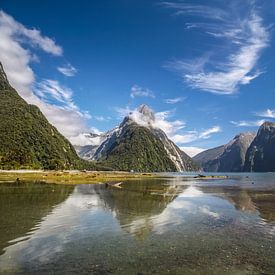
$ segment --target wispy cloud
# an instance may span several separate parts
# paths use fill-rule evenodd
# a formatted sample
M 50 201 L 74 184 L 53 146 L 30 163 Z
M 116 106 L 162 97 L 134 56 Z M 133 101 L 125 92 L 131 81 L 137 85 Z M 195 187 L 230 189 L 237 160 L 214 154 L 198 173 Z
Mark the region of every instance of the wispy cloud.
M 200 131 L 195 131 L 197 130 L 192 131 L 188 131 L 183 133 L 176 134 L 170 138 L 176 143 L 179 144 L 184 144 L 189 143 L 202 139 L 207 139 L 211 138 L 213 134 L 221 132 L 222 130 L 220 126 L 213 126 L 213 127 Z
M 66 65 L 61 67 L 57 67 L 57 70 L 64 75 L 70 77 L 74 76 L 77 72 L 77 69 L 70 64 L 68 64 Z
M 199 134 L 199 138 L 206 139 L 210 138 L 212 134 L 216 133 L 221 132 L 221 127 L 219 126 L 215 126 L 213 127 L 203 131 Z
M 169 110 L 155 113 L 153 121 L 150 118 L 150 121 L 139 112 L 138 109 L 131 109 L 128 107 L 124 108 L 117 108 L 116 110 L 120 117 L 121 118 L 129 115 L 134 121 L 140 125 L 145 127 L 149 126 L 159 128 L 163 130 L 171 140 L 178 144 L 184 144 L 193 142 L 198 140 L 207 139 L 211 138 L 213 134 L 221 132 L 222 130 L 220 126 L 214 126 L 210 128 L 199 131 L 194 130 L 194 131 L 182 131 L 186 126 L 185 122 L 181 120 L 172 120 L 175 110 Z
M 140 125 L 145 127 L 150 126 L 162 129 L 168 136 L 172 136 L 185 127 L 185 122 L 181 120 L 170 120 L 174 113 L 174 110 L 169 110 L 158 112 L 157 111 L 154 115 L 153 120 L 150 119 L 150 120 L 138 111 L 138 109 L 131 109 L 128 107 L 124 108 L 116 108 L 117 113 L 118 113 L 120 118 L 122 118 L 126 116 L 130 116 L 134 121 Z
M 168 104 L 175 104 L 183 101 L 187 98 L 183 97 L 178 97 L 174 98 L 166 99 L 163 101 Z
M 133 85 L 135 86 L 132 86 L 130 96 L 131 98 L 140 97 L 148 97 L 155 98 L 155 96 L 153 92 L 152 90 L 151 92 L 151 90 L 147 88 L 143 88 L 137 85 Z
M 259 76 L 262 72 L 257 69 L 257 63 L 261 55 L 263 49 L 268 46 L 269 38 L 268 28 L 264 26 L 263 20 L 254 6 L 253 2 L 245 2 L 247 12 L 240 13 L 235 11 L 232 6 L 228 6 L 224 9 L 207 6 L 197 5 L 193 5 L 181 2 L 174 3 L 172 2 L 164 2 L 163 6 L 176 10 L 176 15 L 191 15 L 206 19 L 210 22 L 206 23 L 188 23 L 186 29 L 191 30 L 195 28 L 203 30 L 205 34 L 219 40 L 220 49 L 216 47 L 211 53 L 206 53 L 203 57 L 199 57 L 192 60 L 177 60 L 166 64 L 166 67 L 177 71 L 181 74 L 183 79 L 190 87 L 201 90 L 217 94 L 231 94 L 236 92 L 240 85 L 246 85 Z M 224 58 L 220 58 L 222 49 L 226 49 L 223 53 Z
M 30 65 L 33 61 L 37 60 L 37 49 L 55 56 L 61 56 L 64 50 L 52 39 L 41 34 L 41 32 L 35 29 L 29 29 L 18 22 L 12 17 L 3 11 L 0 11 L 0 58 L 10 83 L 28 103 L 37 105 L 50 122 L 64 135 L 70 139 L 83 131 L 87 131 L 86 120 L 89 116 L 88 113 L 80 111 L 73 101 L 73 91 L 65 87 L 55 80 L 45 80 L 40 83 L 36 79 L 35 74 Z
M 69 88 L 65 86 L 60 84 L 57 80 L 46 79 L 36 84 L 35 93 L 47 102 L 51 101 L 51 99 L 52 99 L 56 100 L 54 104 L 60 104 L 60 106 L 65 107 L 70 110 L 78 112 L 80 116 L 85 117 L 89 119 L 91 117 L 88 112 L 81 112 L 73 100 L 73 91 Z
M 162 5 L 168 8 L 170 8 L 176 10 L 175 15 L 184 15 L 188 14 L 208 18 L 224 21 L 228 16 L 227 12 L 222 9 L 219 8 L 202 5 L 198 5 L 190 4 L 182 2 L 162 2 Z
M 5 11 L 0 10 L 0 24 L 2 28 L 1 31 L 5 32 L 7 34 L 14 35 L 14 39 L 18 41 L 23 39 L 24 41 L 32 44 L 32 46 L 38 47 L 42 49 L 44 51 L 51 54 L 59 56 L 62 55 L 63 51 L 62 47 L 56 44 L 56 43 L 53 39 L 46 36 L 43 36 L 40 31 L 34 28 L 33 29 L 29 29 L 24 26 L 20 23 L 14 20 L 11 16 L 4 12 Z
M 206 149 L 198 147 L 188 146 L 182 146 L 179 148 L 191 157 L 193 157 L 198 154 L 206 150 Z
M 108 117 L 100 115 L 98 116 L 93 116 L 94 119 L 101 122 L 107 121 L 111 120 L 111 117 L 107 116 Z
M 270 109 L 266 109 L 266 110 L 260 112 L 256 112 L 255 114 L 260 117 L 271 118 L 275 118 L 275 110 Z
M 237 127 L 258 127 L 262 125 L 265 121 L 266 120 L 261 120 L 247 121 L 244 120 L 240 121 L 230 121 L 231 123 Z

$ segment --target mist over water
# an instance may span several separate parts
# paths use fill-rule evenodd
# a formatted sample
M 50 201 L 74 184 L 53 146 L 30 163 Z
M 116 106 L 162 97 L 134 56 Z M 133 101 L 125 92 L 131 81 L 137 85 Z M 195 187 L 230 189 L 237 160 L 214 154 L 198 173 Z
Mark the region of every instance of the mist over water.
M 70 186 L 28 183 L 24 185 L 0 184 L 0 201 L 0 272 L 21 273 L 74 272 L 100 274 L 146 274 L 150 273 L 163 274 L 236 274 L 272 274 L 275 269 L 275 173 L 266 174 L 230 174 L 229 179 L 189 180 L 182 178 L 187 174 L 180 174 L 175 178 L 160 180 L 146 180 L 125 182 L 120 189 L 101 184 Z

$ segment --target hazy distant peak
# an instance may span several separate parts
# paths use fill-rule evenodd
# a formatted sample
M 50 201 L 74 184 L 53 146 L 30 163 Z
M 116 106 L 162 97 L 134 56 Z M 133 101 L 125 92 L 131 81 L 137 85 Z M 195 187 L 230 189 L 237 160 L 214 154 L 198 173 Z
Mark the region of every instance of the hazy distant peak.
M 125 117 L 120 127 L 124 125 L 126 123 L 130 123 L 134 122 L 141 126 L 148 127 L 153 127 L 154 129 L 154 124 L 156 120 L 155 115 L 153 111 L 148 105 L 144 104 L 142 104 L 137 108 L 129 113 L 129 115 Z

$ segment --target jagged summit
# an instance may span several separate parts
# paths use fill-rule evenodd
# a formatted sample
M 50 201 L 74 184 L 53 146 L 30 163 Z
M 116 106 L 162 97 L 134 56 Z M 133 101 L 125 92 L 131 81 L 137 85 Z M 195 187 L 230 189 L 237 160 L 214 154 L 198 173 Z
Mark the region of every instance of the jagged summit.
M 167 136 L 163 130 L 155 126 L 156 119 L 154 113 L 150 107 L 144 104 L 142 104 L 123 119 L 122 123 L 116 128 L 105 134 L 100 145 L 96 148 L 92 147 L 87 152 L 87 148 L 77 148 L 80 156 L 87 159 L 100 160 L 106 162 L 108 165 L 120 170 L 151 171 L 191 171 L 198 170 L 199 166 L 194 163 L 192 159 L 178 148 Z M 84 151 L 84 155 L 80 153 Z
M 249 147 L 246 154 L 245 160 L 244 171 L 251 172 L 251 171 L 256 172 L 275 172 L 275 123 L 266 121 L 260 127 L 255 138 Z
M 264 130 L 262 129 L 270 130 L 270 129 L 275 127 L 275 123 L 269 121 L 265 121 L 260 127 L 259 130 Z
M 245 132 L 237 135 L 230 141 L 226 144 L 212 149 L 207 150 L 195 156 L 193 159 L 201 165 L 205 171 L 210 172 L 239 172 L 243 171 L 245 160 L 246 153 L 251 143 L 254 139 L 256 134 L 253 132 Z
M 153 111 L 148 105 L 144 104 L 142 104 L 134 110 L 129 113 L 124 119 L 120 125 L 120 128 L 126 125 L 128 125 L 132 123 L 135 123 L 141 126 L 147 127 L 151 128 L 154 127 L 155 119 L 155 115 Z
M 155 121 L 155 115 L 152 109 L 147 105 L 145 104 L 141 104 L 143 105 L 140 105 L 137 109 L 138 112 L 142 114 L 144 118 L 150 121 Z

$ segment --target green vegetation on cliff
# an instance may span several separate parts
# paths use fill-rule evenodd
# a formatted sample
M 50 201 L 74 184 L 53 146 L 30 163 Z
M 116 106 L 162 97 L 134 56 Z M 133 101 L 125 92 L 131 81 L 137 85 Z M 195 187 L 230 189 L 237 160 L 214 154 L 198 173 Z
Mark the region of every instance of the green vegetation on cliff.
M 158 138 L 151 133 L 149 129 L 136 125 L 132 125 L 127 128 L 125 132 L 112 146 L 109 150 L 108 154 L 100 159 L 102 161 L 108 166 L 110 166 L 117 170 L 131 170 L 143 172 L 162 171 L 176 171 L 175 165 L 172 161 L 168 156 L 163 144 Z
M 103 167 L 99 167 L 96 163 L 83 161 L 78 157 L 73 147 L 68 140 L 59 133 L 56 128 L 49 123 L 38 107 L 29 104 L 21 98 L 15 89 L 11 87 L 0 62 L 0 152 L 0 169 L 89 169 L 96 169 L 101 168 L 107 170 Z

